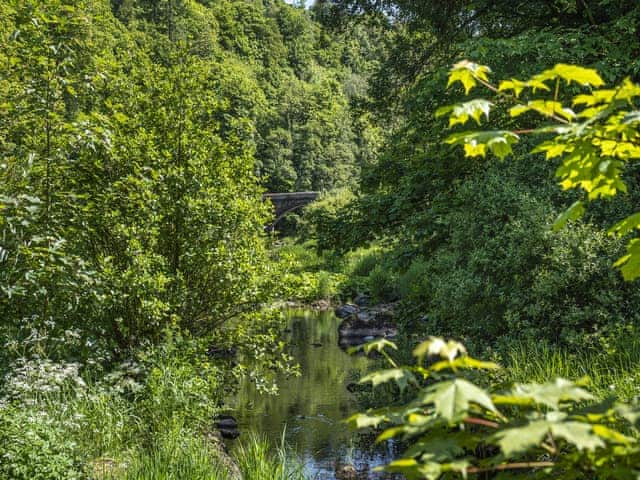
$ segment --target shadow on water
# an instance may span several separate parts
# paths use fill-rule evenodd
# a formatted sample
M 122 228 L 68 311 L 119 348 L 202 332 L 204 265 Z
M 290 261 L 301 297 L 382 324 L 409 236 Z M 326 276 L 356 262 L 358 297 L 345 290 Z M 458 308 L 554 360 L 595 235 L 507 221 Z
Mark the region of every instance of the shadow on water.
M 338 325 L 340 321 L 331 312 L 287 311 L 289 324 L 287 338 L 291 346 L 291 352 L 301 369 L 301 377 L 282 377 L 278 379 L 279 392 L 278 396 L 260 395 L 249 381 L 241 385 L 235 400 L 235 412 L 243 432 L 253 431 L 268 438 L 274 443 L 278 442 L 284 432 L 286 443 L 305 465 L 309 477 L 319 480 L 335 479 L 336 463 L 352 464 L 361 472 L 391 460 L 392 446 L 386 443 L 373 449 L 371 439 L 364 440 L 348 428 L 342 421 L 360 409 L 354 397 L 345 386 L 376 366 L 373 361 L 361 356 L 350 356 L 338 347 Z M 384 478 L 371 472 L 358 478 Z

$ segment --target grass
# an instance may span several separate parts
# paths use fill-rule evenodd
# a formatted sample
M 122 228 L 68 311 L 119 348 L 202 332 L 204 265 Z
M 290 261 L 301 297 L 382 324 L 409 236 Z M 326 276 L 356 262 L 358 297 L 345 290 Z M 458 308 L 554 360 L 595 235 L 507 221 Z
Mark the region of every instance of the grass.
M 225 480 L 227 476 L 223 469 L 217 462 L 216 453 L 205 439 L 187 430 L 178 429 L 161 436 L 150 449 L 141 451 L 122 471 L 107 477 L 111 480 L 181 480 L 185 479 L 196 480 Z
M 245 480 L 305 480 L 304 467 L 301 463 L 291 458 L 284 442 L 284 432 L 279 446 L 274 452 L 270 449 L 268 441 L 255 435 L 251 435 L 248 440 L 240 444 L 235 453 L 242 475 Z
M 517 343 L 510 347 L 504 358 L 505 372 L 509 381 L 518 382 L 543 382 L 558 377 L 576 380 L 581 378 L 588 377 L 590 384 L 590 391 L 599 397 L 603 398 L 614 395 L 622 400 L 629 401 L 640 394 L 640 342 L 633 341 L 623 349 L 611 354 L 603 352 L 584 352 L 573 353 L 561 348 L 556 348 L 544 343 L 531 344 L 527 343 Z

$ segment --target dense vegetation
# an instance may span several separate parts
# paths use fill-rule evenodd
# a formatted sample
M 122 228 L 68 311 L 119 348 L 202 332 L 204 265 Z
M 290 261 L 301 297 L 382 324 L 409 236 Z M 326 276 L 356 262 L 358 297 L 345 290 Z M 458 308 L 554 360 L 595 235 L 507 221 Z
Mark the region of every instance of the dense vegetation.
M 407 458 L 391 467 L 422 479 L 502 471 L 515 462 L 526 475 L 568 474 L 581 468 L 582 478 L 633 478 L 636 407 L 604 401 L 612 388 L 626 401 L 637 395 L 639 302 L 637 229 L 639 135 L 640 7 L 635 0 L 474 1 L 378 0 L 319 0 L 309 9 L 275 0 L 9 0 L 0 3 L 0 425 L 0 479 L 123 478 L 224 478 L 226 468 L 211 423 L 240 377 L 250 378 L 262 391 L 272 391 L 275 372 L 294 369 L 278 334 L 282 326 L 277 301 L 347 300 L 365 292 L 378 302 L 399 302 L 405 351 L 427 335 L 446 335 L 463 341 L 470 350 L 506 364 L 501 372 L 468 356 L 460 343 L 431 340 L 414 349 L 417 365 L 392 369 L 367 379 L 375 384 L 394 379 L 412 403 L 356 418 L 358 426 L 393 424 L 381 437 L 401 436 L 411 444 Z M 306 208 L 295 238 L 281 239 L 264 232 L 273 217 L 262 192 L 320 190 L 323 198 Z M 246 478 L 301 478 L 300 467 L 268 452 L 262 441 L 255 439 L 236 453 Z M 550 381 L 558 374 L 576 380 L 585 373 L 594 378 L 594 396 L 580 383 Z M 482 446 L 483 430 L 464 430 L 471 416 L 478 427 L 496 430 Z M 422 363 L 427 352 L 441 358 L 441 363 Z M 434 433 L 446 437 L 433 444 L 424 439 Z M 491 131 L 468 132 L 474 122 Z M 468 379 L 459 378 L 459 369 L 472 371 Z M 449 395 L 452 384 L 462 397 Z
M 136 1 L 15 1 L 0 4 L 0 177 L 0 339 L 0 399 L 0 478 L 84 478 L 102 470 L 119 478 L 148 478 L 156 467 L 171 479 L 193 469 L 193 478 L 210 478 L 213 467 L 206 436 L 212 429 L 212 418 L 240 376 L 251 376 L 262 390 L 270 390 L 274 372 L 291 366 L 276 335 L 281 326 L 279 314 L 265 309 L 282 291 L 264 230 L 272 215 L 261 197 L 263 190 L 327 189 L 355 184 L 361 162 L 375 151 L 378 131 L 355 107 L 361 100 L 369 71 L 375 63 L 375 48 L 365 30 L 340 36 L 327 33 L 303 10 L 281 2 Z M 235 352 L 235 359 L 219 358 L 229 351 Z M 191 444 L 176 440 L 192 436 Z
M 625 242 L 608 236 L 608 229 L 634 211 L 638 196 L 636 165 L 630 164 L 623 174 L 628 192 L 610 201 L 598 199 L 588 208 L 584 220 L 554 234 L 550 227 L 561 213 L 579 198 L 576 192 L 563 193 L 553 178 L 559 159 L 546 160 L 532 148 L 542 140 L 524 136 L 501 163 L 494 156 L 467 158 L 460 147 L 445 142 L 452 133 L 471 129 L 435 114 L 442 107 L 464 101 L 462 84 L 446 89 L 450 66 L 463 59 L 492 67 L 491 79 L 528 78 L 563 62 L 597 68 L 608 87 L 620 85 L 626 77 L 638 81 L 640 41 L 637 29 L 639 10 L 635 2 L 543 2 L 534 6 L 510 2 L 449 2 L 446 7 L 437 2 L 393 2 L 339 1 L 318 3 L 335 18 L 358 23 L 387 22 L 392 38 L 380 69 L 372 78 L 372 107 L 379 117 L 394 124 L 377 159 L 363 171 L 359 194 L 348 202 L 343 196 L 314 205 L 306 235 L 317 240 L 320 249 L 344 251 L 366 245 L 378 245 L 385 253 L 379 262 L 378 285 L 386 278 L 391 298 L 401 293 L 415 320 L 427 314 L 426 332 L 455 336 L 475 347 L 515 339 L 577 347 L 610 345 L 610 338 L 625 336 L 637 323 L 637 284 L 624 281 L 610 266 L 623 254 Z M 492 99 L 491 124 L 497 129 L 523 132 L 550 123 L 529 113 L 511 119 L 508 109 L 515 104 L 503 91 Z M 535 97 L 561 95 L 557 100 L 564 103 L 577 93 L 588 93 L 575 83 L 557 92 L 538 92 Z M 477 119 L 486 112 L 476 109 Z M 638 107 L 631 101 L 629 112 Z

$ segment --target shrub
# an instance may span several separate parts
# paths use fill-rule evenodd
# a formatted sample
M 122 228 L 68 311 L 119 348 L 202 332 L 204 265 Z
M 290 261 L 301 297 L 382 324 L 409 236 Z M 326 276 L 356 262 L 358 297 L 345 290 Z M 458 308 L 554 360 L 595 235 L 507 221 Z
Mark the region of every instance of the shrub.
M 350 243 L 346 240 L 352 234 L 349 216 L 351 212 L 351 206 L 356 197 L 349 189 L 341 189 L 324 194 L 322 198 L 305 207 L 300 234 L 304 238 L 315 240 L 319 251 L 329 250 L 344 249 L 345 244 Z
M 325 271 L 323 271 L 318 273 L 318 278 L 317 295 L 318 299 L 329 300 L 333 299 L 337 293 L 336 286 L 330 273 Z
M 351 424 L 358 428 L 384 427 L 377 441 L 399 438 L 406 449 L 402 456 L 385 467 L 386 471 L 403 473 L 407 478 L 436 480 L 443 478 L 556 478 L 561 479 L 590 478 L 606 479 L 635 478 L 640 452 L 637 440 L 625 434 L 639 424 L 639 407 L 606 399 L 600 402 L 585 388 L 585 384 L 560 378 L 548 379 L 543 383 L 530 382 L 503 387 L 482 388 L 478 381 L 486 377 L 487 372 L 499 368 L 496 364 L 471 358 L 462 344 L 433 337 L 414 348 L 415 365 L 398 367 L 385 350 L 386 346 L 395 347 L 391 342 L 380 340 L 363 346 L 365 352 L 380 351 L 394 368 L 370 374 L 360 381 L 378 385 L 394 381 L 400 389 L 412 391 L 411 400 L 401 406 L 394 405 L 350 417 Z
M 72 417 L 61 420 L 44 409 L 22 405 L 0 405 L 0 478 L 15 480 L 79 480 L 85 478 L 83 465 L 84 455 L 80 447 L 68 433 L 73 430 L 78 419 Z
M 367 281 L 369 288 L 371 294 L 376 301 L 392 301 L 397 299 L 397 279 L 394 273 L 389 269 L 379 264 L 377 264 L 370 273 Z
M 351 255 L 348 261 L 351 274 L 356 276 L 367 277 L 376 266 L 382 261 L 383 255 L 381 251 L 376 248 L 371 248 L 373 249 L 360 250 Z
M 402 298 L 424 298 L 425 283 L 428 273 L 428 263 L 422 258 L 419 257 L 412 261 L 409 267 L 398 279 L 398 292 Z

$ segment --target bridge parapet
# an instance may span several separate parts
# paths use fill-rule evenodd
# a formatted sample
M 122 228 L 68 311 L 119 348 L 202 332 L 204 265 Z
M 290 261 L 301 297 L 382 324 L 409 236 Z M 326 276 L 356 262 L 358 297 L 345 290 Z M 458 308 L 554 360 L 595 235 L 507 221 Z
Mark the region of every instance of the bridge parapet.
M 287 214 L 293 211 L 303 207 L 317 199 L 320 195 L 320 192 L 314 191 L 307 191 L 303 192 L 277 193 L 267 193 L 263 195 L 263 200 L 270 200 L 274 206 L 276 217 L 273 224 L 274 227 L 279 220 Z

